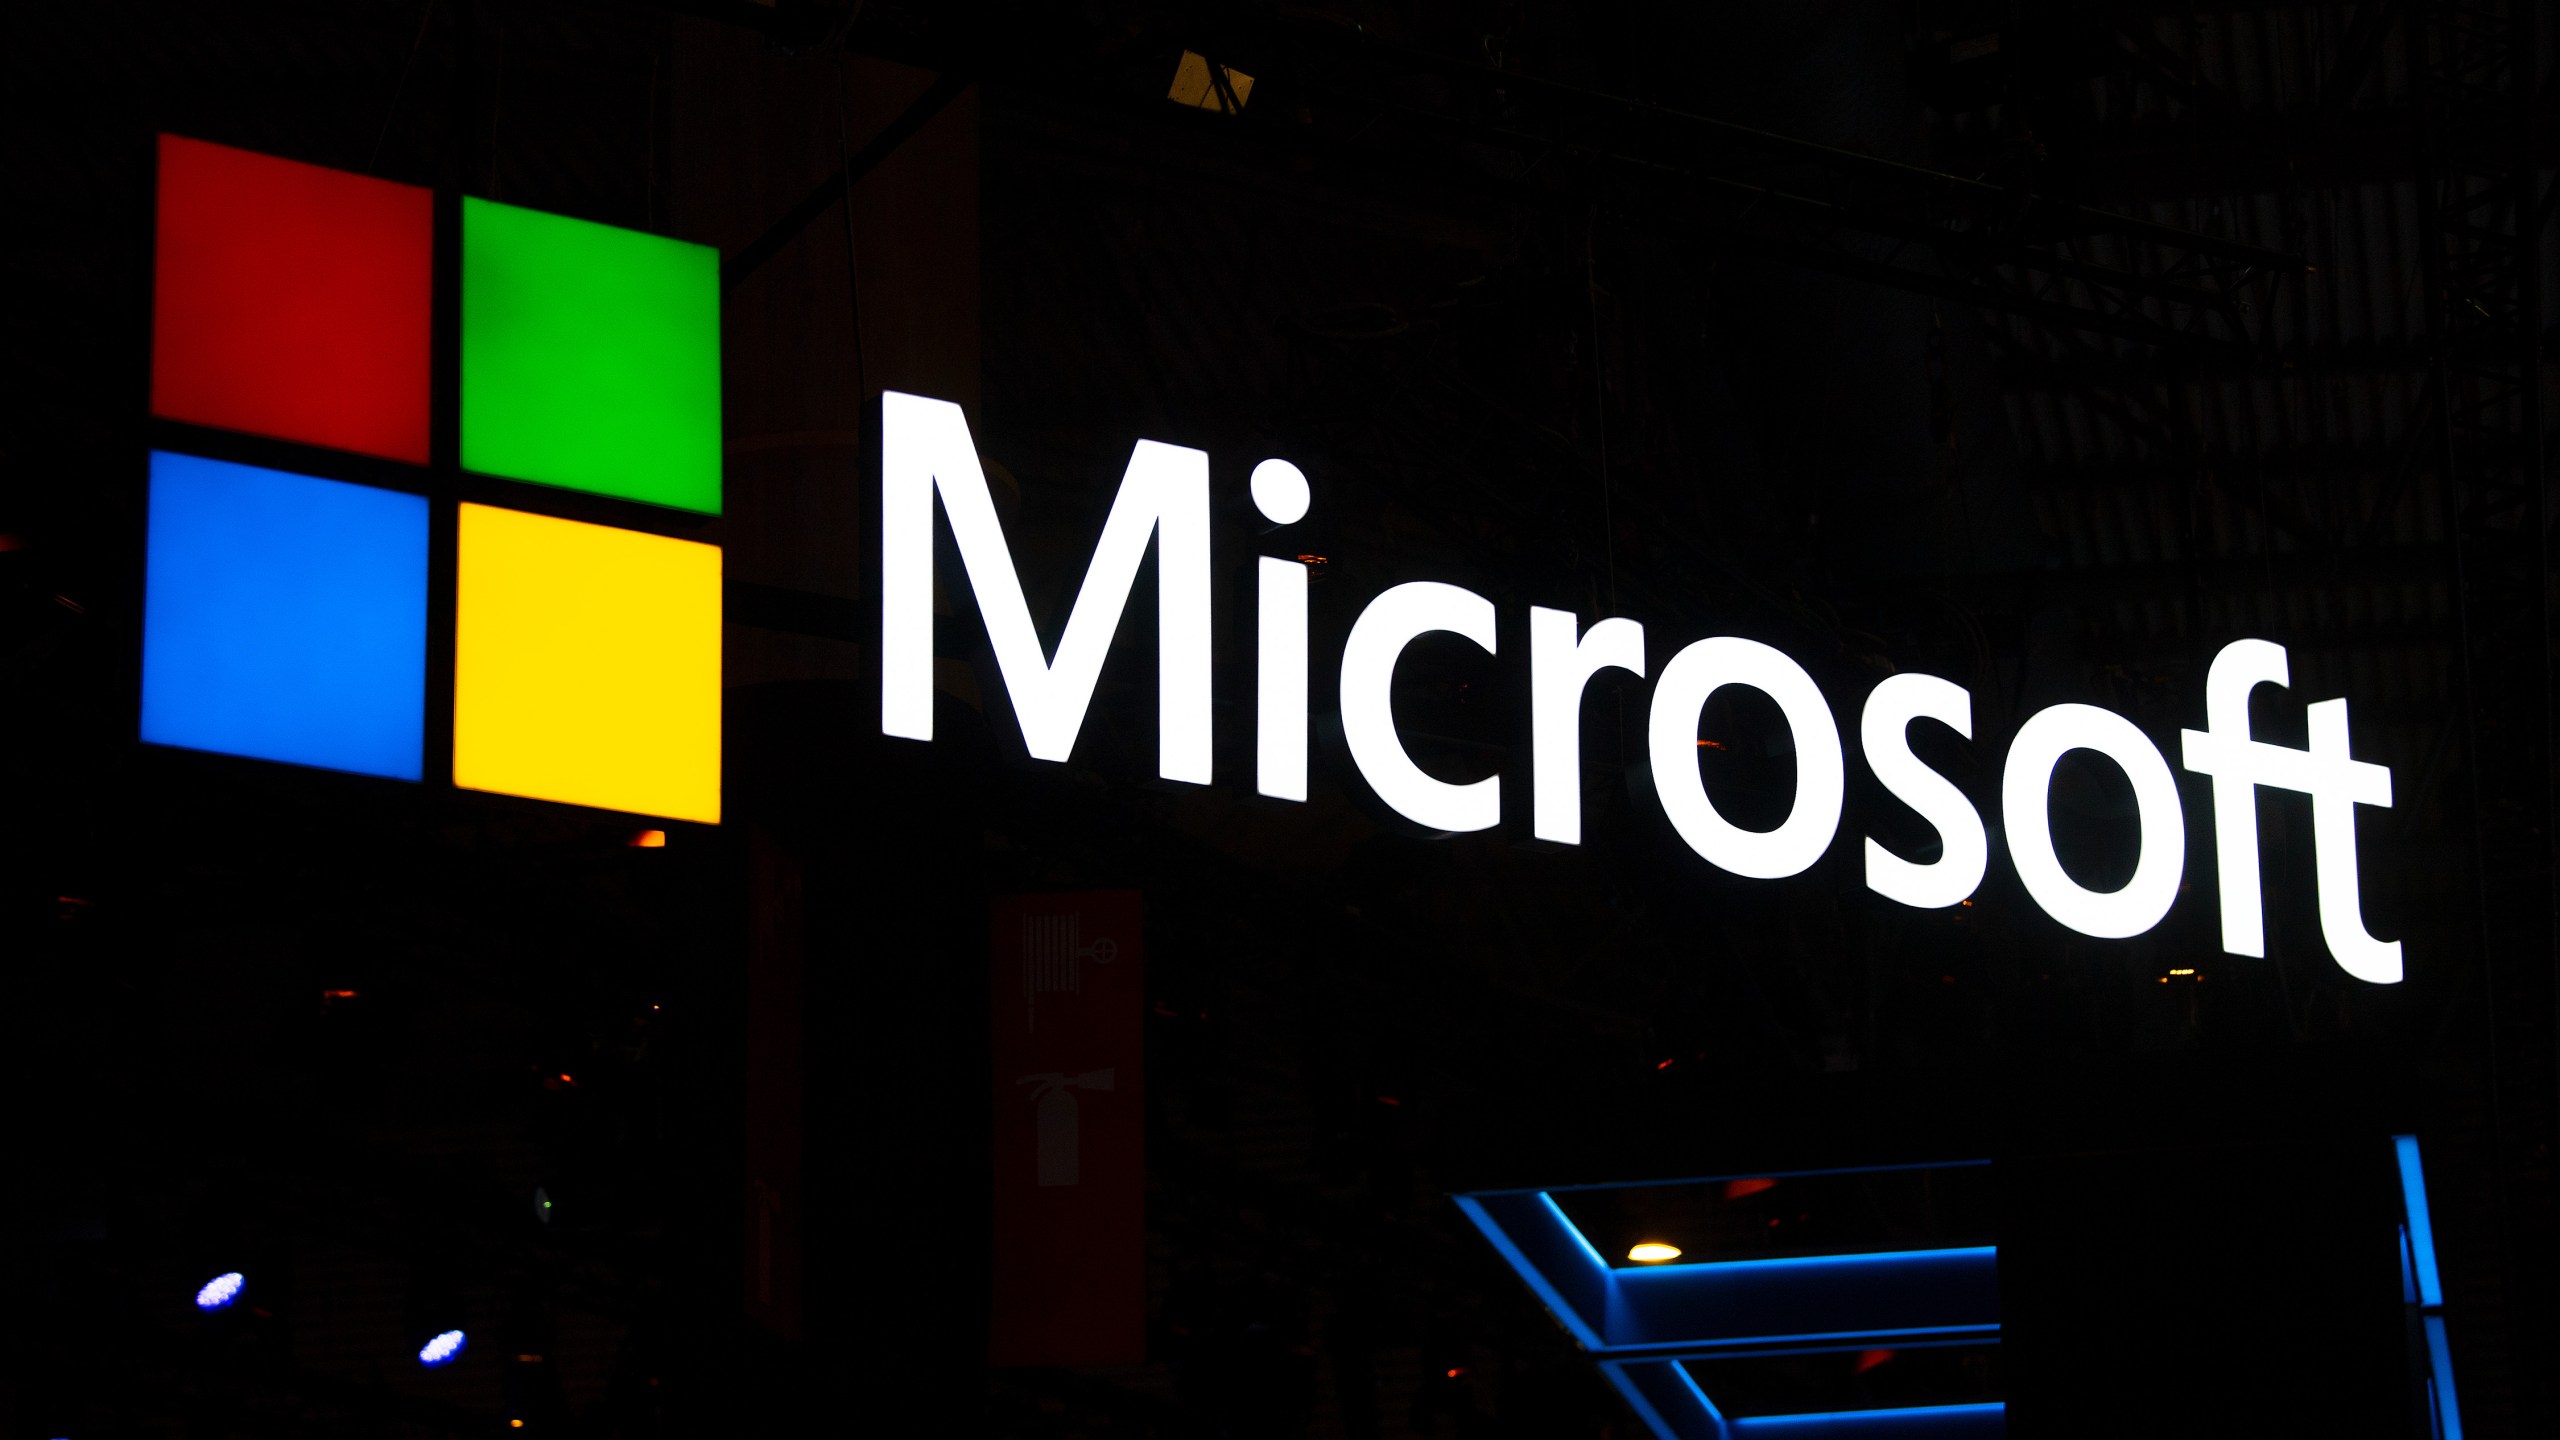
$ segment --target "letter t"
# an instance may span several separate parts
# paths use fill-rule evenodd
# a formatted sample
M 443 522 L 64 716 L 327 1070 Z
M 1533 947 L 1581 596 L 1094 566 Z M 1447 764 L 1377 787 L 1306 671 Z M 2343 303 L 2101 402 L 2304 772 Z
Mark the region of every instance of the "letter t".
M 2243 639 L 2226 645 L 2209 667 L 2206 685 L 2207 731 L 2183 731 L 2185 768 L 2212 777 L 2224 948 L 2230 954 L 2263 957 L 2265 948 L 2255 790 L 2262 785 L 2308 793 L 2314 801 L 2313 833 L 2323 939 L 2342 969 L 2371 983 L 2395 983 L 2402 977 L 2401 943 L 2377 941 L 2364 929 L 2352 808 L 2359 804 L 2388 807 L 2392 800 L 2389 768 L 2350 759 L 2346 704 L 2342 698 L 2309 706 L 2310 748 L 2303 752 L 2250 739 L 2248 696 L 2260 683 L 2290 684 L 2284 647 L 2263 640 Z

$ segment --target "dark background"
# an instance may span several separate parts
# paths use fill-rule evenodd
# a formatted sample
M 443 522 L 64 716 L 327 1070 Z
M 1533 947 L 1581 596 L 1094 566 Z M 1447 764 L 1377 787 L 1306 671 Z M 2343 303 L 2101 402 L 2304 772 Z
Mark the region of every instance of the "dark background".
M 311 2 L 13 6 L 7 54 L 0 847 L 12 1062 L 6 1267 L 17 1324 L 0 1398 L 11 1436 L 737 1434 L 879 1426 L 1016 1435 L 1634 1436 L 1640 1428 L 1445 1199 L 1455 1189 L 1969 1158 L 1996 1160 L 2008 1386 L 2017 1434 L 2407 1434 L 2388 1135 L 2426 1144 L 2466 1423 L 2480 1436 L 2551 1433 L 2553 960 L 2547 464 L 2552 40 L 2530 7 L 2293 3 L 1997 5 L 638 6 Z M 145 452 L 208 438 L 147 421 L 152 134 L 162 130 L 715 244 L 730 260 L 726 345 L 729 597 L 728 820 L 634 850 L 635 819 L 135 744 Z M 1856 837 L 1927 838 L 1860 770 L 1832 853 L 1788 882 L 1735 881 L 1688 853 L 1626 781 L 1647 691 L 1600 682 L 1586 710 L 1586 845 L 1415 836 L 1379 811 L 1320 722 L 1311 804 L 1250 795 L 1250 555 L 1319 554 L 1317 696 L 1367 598 L 1408 578 L 1646 623 L 1655 661 L 1710 633 L 1766 639 L 1808 666 L 1844 721 L 1884 674 L 1925 669 L 1973 692 L 1976 741 L 1925 751 L 1996 817 L 1997 760 L 2017 722 L 2062 700 L 2125 712 L 2172 755 L 2217 647 L 2250 634 L 2290 647 L 2294 688 L 2258 702 L 2259 733 L 2299 741 L 2305 700 L 2350 696 L 2359 755 L 2392 765 L 2398 805 L 2360 820 L 2367 916 L 2409 956 L 2400 987 L 2348 980 L 2319 942 L 2304 800 L 2265 797 L 2269 958 L 2219 954 L 2206 788 L 2185 776 L 2189 888 L 2161 928 L 2127 943 L 2074 938 L 2026 899 L 1999 849 L 1971 907 L 1919 913 L 1864 891 Z M 1018 760 L 965 604 L 946 627 L 936 743 L 877 736 L 871 398 L 885 385 L 966 404 L 1044 632 L 1053 639 L 1134 439 L 1207 449 L 1219 513 L 1220 777 L 1206 790 L 1154 782 L 1152 605 L 1132 604 L 1072 765 Z M 985 1370 L 987 901 L 1006 892 L 1140 889 L 1149 908 L 1149 1363 L 1120 1371 Z M 1526 798 L 1519 635 L 1500 660 L 1426 640 L 1399 671 L 1398 715 L 1424 765 Z M 1775 823 L 1792 785 L 1774 711 L 1718 700 L 1707 783 L 1738 822 Z M 2065 767 L 2054 802 L 2062 854 L 2094 886 L 2129 870 L 2129 793 L 2105 766 Z M 1278 454 L 1314 481 L 1307 522 L 1257 538 L 1243 478 Z M 1241 115 L 1163 98 L 1186 47 L 1257 77 Z M 243 1309 L 200 1318 L 193 1288 L 226 1268 L 252 1276 Z M 456 1323 L 474 1336 L 464 1363 L 420 1371 L 418 1339 Z M 875 165 L 866 144 L 926 93 L 946 101 Z M 851 160 L 851 204 L 795 205 Z

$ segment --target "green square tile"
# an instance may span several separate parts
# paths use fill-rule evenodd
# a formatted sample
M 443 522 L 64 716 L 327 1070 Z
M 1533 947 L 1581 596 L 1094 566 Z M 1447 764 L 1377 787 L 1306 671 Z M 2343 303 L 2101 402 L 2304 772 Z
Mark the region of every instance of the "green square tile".
M 711 514 L 722 510 L 718 252 L 708 247 L 468 197 L 463 212 L 461 448 L 463 467 L 477 472 Z

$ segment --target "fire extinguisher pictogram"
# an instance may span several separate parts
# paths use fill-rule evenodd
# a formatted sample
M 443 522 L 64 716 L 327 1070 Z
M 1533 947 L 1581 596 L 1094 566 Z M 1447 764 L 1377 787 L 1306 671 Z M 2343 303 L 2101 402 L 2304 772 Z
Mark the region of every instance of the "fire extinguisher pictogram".
M 1035 1145 L 1037 1184 L 1042 1187 L 1073 1186 L 1079 1182 L 1081 1170 L 1080 1131 L 1080 1103 L 1072 1091 L 1110 1092 L 1115 1087 L 1115 1069 L 1108 1067 L 1073 1075 L 1053 1071 L 1021 1076 L 1016 1083 L 1036 1085 Z

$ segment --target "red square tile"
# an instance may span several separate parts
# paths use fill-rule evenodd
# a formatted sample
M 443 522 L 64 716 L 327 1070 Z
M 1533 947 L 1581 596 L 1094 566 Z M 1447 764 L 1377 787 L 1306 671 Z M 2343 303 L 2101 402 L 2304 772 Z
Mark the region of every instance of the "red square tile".
M 152 413 L 167 418 L 418 463 L 428 460 L 433 201 L 427 190 L 164 134 L 160 139 Z

